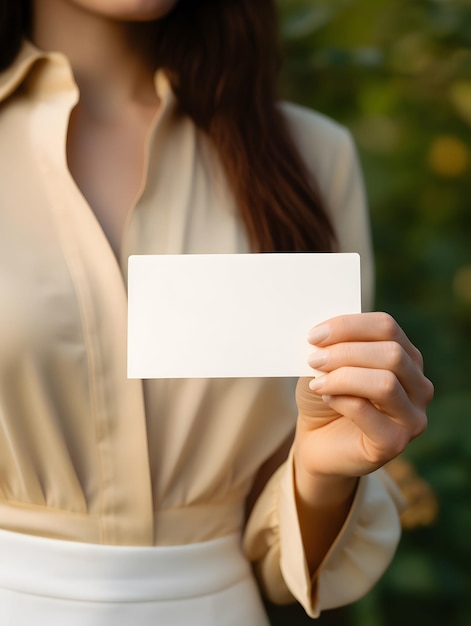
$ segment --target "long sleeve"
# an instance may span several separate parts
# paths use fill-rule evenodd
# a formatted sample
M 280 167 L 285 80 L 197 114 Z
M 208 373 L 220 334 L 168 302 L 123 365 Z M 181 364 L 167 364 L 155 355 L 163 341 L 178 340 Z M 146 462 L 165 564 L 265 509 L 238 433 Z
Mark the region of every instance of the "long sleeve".
M 402 497 L 393 482 L 384 471 L 380 470 L 361 479 L 349 514 L 337 538 L 314 577 L 310 576 L 304 552 L 300 528 L 296 510 L 292 454 L 271 478 L 257 502 L 247 524 L 244 540 L 244 549 L 248 557 L 253 563 L 263 591 L 275 603 L 289 603 L 295 599 L 300 602 L 311 617 L 317 617 L 321 611 L 353 602 L 366 594 L 382 575 L 393 557 L 400 534 L 399 511 L 403 505 Z
M 292 452 L 287 461 L 274 473 L 259 497 L 248 521 L 244 538 L 244 551 L 253 563 L 262 588 L 269 599 L 277 603 L 287 603 L 295 599 L 300 602 L 311 617 L 317 617 L 322 610 L 351 603 L 367 593 L 382 575 L 393 557 L 400 535 L 399 513 L 404 504 L 401 494 L 389 476 L 382 470 L 361 478 L 350 512 L 340 532 L 315 575 L 311 578 L 306 561 L 296 506 Z M 364 186 L 355 146 L 348 131 L 320 115 L 286 104 L 288 120 L 300 150 L 310 168 L 316 173 L 316 181 L 324 198 L 336 231 L 339 251 L 360 253 L 362 268 L 362 297 L 364 310 L 372 307 L 374 273 L 369 222 Z

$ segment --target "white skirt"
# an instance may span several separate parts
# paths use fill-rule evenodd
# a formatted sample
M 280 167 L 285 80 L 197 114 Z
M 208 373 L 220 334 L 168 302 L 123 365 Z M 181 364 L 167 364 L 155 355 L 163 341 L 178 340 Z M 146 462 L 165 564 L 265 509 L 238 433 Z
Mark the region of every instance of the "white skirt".
M 130 547 L 97 545 L 42 538 L 0 530 L 0 625 L 5 626 L 234 626 L 268 626 L 268 622 L 250 566 L 240 549 L 240 539 L 237 534 L 207 542 L 183 546 L 161 547 Z

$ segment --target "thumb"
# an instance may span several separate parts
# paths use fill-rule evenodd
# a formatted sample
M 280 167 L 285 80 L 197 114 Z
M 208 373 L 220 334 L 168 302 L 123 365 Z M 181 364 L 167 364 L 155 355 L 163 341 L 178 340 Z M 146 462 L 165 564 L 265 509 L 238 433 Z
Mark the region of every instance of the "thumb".
M 307 420 L 316 420 L 313 426 L 318 427 L 323 424 L 337 418 L 340 414 L 329 406 L 320 395 L 314 393 L 309 387 L 310 378 L 306 377 L 301 377 L 298 381 L 296 389 L 296 401 L 300 418 Z

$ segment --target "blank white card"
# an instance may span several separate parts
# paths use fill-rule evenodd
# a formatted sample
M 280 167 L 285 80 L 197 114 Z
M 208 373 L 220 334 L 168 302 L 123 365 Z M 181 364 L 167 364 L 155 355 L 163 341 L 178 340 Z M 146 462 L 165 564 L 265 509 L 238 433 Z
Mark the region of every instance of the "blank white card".
M 308 331 L 315 325 L 337 315 L 361 312 L 360 261 L 358 254 L 296 254 L 174 255 L 157 255 L 131 256 L 129 260 L 128 283 L 128 378 L 271 377 L 312 376 L 315 372 L 307 365 L 307 358 L 313 348 L 307 341 Z

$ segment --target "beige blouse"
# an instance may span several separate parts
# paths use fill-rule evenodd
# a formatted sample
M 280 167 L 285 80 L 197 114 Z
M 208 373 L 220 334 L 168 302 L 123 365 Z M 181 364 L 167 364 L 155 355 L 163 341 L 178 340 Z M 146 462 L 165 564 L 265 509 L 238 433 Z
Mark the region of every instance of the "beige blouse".
M 274 475 L 259 498 L 244 531 L 244 501 L 261 464 L 273 454 L 295 425 L 294 380 L 270 379 L 176 380 L 127 380 L 126 375 L 126 267 L 129 254 L 182 253 L 229 253 L 249 251 L 247 241 L 219 164 L 206 140 L 188 119 L 178 114 L 175 99 L 161 72 L 156 74 L 155 85 L 163 104 L 148 143 L 147 180 L 133 211 L 128 216 L 118 262 L 95 216 L 68 172 L 65 147 L 69 115 L 79 96 L 68 61 L 61 54 L 43 54 L 26 42 L 15 62 L 0 78 L 0 529 L 83 542 L 146 546 L 200 542 L 242 530 L 244 548 L 269 596 L 282 603 L 296 597 L 313 616 L 320 610 L 357 599 L 378 579 L 393 555 L 399 533 L 395 488 L 381 472 L 362 478 L 350 516 L 320 570 L 315 591 L 307 570 L 295 506 L 291 458 Z M 296 139 L 327 200 L 343 251 L 360 251 L 363 261 L 365 299 L 369 303 L 372 279 L 371 252 L 363 189 L 353 146 L 347 131 L 320 115 L 291 105 L 283 105 Z

